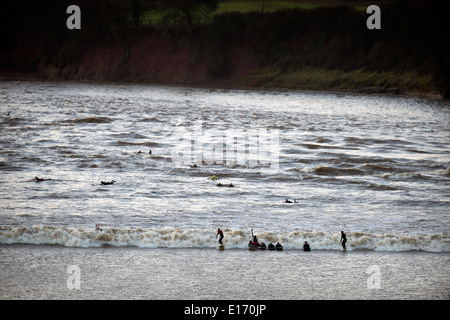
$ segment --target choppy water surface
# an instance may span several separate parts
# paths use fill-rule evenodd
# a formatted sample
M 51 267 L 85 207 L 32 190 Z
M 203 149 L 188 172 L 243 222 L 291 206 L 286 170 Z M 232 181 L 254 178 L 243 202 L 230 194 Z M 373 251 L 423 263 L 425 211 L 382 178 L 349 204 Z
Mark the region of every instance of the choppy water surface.
M 139 85 L 76 83 L 22 82 L 0 82 L 0 243 L 60 244 L 72 246 L 127 245 L 146 247 L 216 247 L 215 229 L 224 228 L 228 247 L 245 248 L 252 228 L 266 242 L 282 241 L 286 248 L 300 248 L 305 240 L 312 242 L 316 248 L 339 249 L 339 231 L 346 230 L 350 250 L 359 248 L 394 251 L 422 250 L 449 253 L 450 111 L 448 102 L 412 97 L 396 97 L 325 93 L 230 90 Z M 265 161 L 257 154 L 254 162 L 237 163 L 212 161 L 208 134 L 214 129 L 218 136 L 257 132 L 279 133 L 277 153 L 270 153 Z M 202 151 L 193 144 L 199 162 L 175 161 L 175 152 L 180 146 L 179 132 L 193 134 L 199 126 L 205 139 Z M 256 146 L 249 141 L 243 147 L 247 160 Z M 93 231 L 97 222 L 104 228 L 101 233 Z M 233 184 L 234 188 L 218 187 L 216 183 Z M 278 161 L 276 170 L 263 170 Z M 36 183 L 35 176 L 52 179 Z M 114 185 L 101 185 L 100 181 L 116 181 Z M 224 154 L 230 146 L 222 144 Z M 214 174 L 219 180 L 210 180 Z
M 109 247 L 79 248 L 54 246 L 0 245 L 0 299 L 127 299 L 186 300 L 185 305 L 190 306 L 190 299 L 239 300 L 259 300 L 348 299 L 446 300 L 450 299 L 449 264 L 449 255 L 445 253 L 413 252 L 382 252 L 363 250 L 342 252 L 327 250 L 314 250 L 310 252 L 295 250 L 253 252 L 237 249 L 221 251 L 214 249 L 154 249 L 130 247 Z M 74 285 L 69 277 L 74 272 L 67 272 L 70 266 L 77 266 L 80 271 L 79 289 L 69 289 L 67 283 Z M 281 313 L 288 311 L 282 304 L 271 307 Z M 379 278 L 374 282 L 374 267 L 378 268 Z M 157 305 L 161 311 L 169 311 Z M 298 305 L 290 307 L 296 309 Z

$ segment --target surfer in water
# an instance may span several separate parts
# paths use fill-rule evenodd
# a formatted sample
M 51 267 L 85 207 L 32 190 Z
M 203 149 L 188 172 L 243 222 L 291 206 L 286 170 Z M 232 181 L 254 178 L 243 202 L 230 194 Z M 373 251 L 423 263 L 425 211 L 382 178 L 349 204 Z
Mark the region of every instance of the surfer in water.
M 35 178 L 36 182 L 46 181 L 47 180 L 52 180 L 50 179 L 39 178 L 36 176 Z
M 306 251 L 310 251 L 310 249 L 311 251 L 310 246 L 307 242 L 308 241 L 305 241 L 303 246 L 303 250 Z
M 101 181 L 102 186 L 103 185 L 111 185 L 115 183 L 117 181 L 113 180 L 109 182 Z
M 341 237 L 340 241 L 342 244 L 343 249 L 346 250 L 346 245 L 345 245 L 347 241 L 345 233 L 342 230 L 341 233 Z
M 228 184 L 217 183 L 217 186 L 222 187 L 234 187 L 234 185 L 232 183 Z
M 222 240 L 224 237 L 223 232 L 219 227 L 218 229 L 218 233 L 217 231 L 216 237 L 216 239 L 218 235 L 219 237 L 219 241 L 220 245 L 223 245 Z
M 253 239 L 253 243 L 256 243 L 254 244 L 258 243 L 258 241 L 257 236 L 253 234 L 253 229 L 251 229 Z

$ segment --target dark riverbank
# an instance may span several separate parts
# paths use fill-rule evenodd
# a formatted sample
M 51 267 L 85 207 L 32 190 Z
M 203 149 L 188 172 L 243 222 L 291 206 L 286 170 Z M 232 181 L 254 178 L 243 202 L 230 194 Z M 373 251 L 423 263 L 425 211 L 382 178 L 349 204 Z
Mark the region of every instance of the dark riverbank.
M 448 4 L 434 1 L 402 1 L 382 6 L 382 30 L 369 30 L 366 26 L 368 14 L 346 6 L 332 6 L 309 10 L 282 10 L 264 14 L 256 12 L 244 13 L 235 12 L 217 15 L 209 23 L 196 25 L 188 29 L 179 26 L 163 25 L 139 27 L 130 24 L 126 8 L 120 0 L 106 4 L 101 1 L 80 1 L 83 20 L 82 30 L 70 30 L 66 28 L 65 1 L 46 0 L 30 6 L 29 1 L 2 4 L 1 24 L 4 43 L 0 52 L 0 76 L 11 78 L 27 77 L 51 80 L 76 80 L 111 81 L 227 87 L 280 88 L 303 90 L 324 90 L 392 94 L 415 93 L 428 96 L 449 98 L 450 88 L 447 34 L 448 28 L 445 22 Z M 31 9 L 27 13 L 19 9 L 26 5 Z

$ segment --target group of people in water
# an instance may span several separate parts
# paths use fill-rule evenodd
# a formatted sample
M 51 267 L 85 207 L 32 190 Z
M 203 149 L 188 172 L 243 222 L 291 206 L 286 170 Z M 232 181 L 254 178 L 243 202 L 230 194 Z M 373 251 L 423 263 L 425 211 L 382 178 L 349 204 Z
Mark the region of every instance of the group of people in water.
M 110 180 L 112 181 L 100 181 L 101 185 L 111 185 L 115 183 L 117 181 L 113 180 Z M 40 178 L 36 176 L 34 180 L 37 182 L 39 182 L 51 180 L 50 178 Z
M 248 245 L 250 249 L 261 249 L 263 250 L 268 248 L 270 250 L 274 250 L 281 251 L 283 250 L 283 246 L 279 243 L 278 242 L 275 246 L 273 243 L 270 243 L 267 248 L 264 242 L 259 243 L 255 243 L 250 240 Z
M 216 184 L 219 187 L 234 187 L 233 183 L 225 184 L 227 183 L 220 183 L 220 182 Z M 207 179 L 209 179 L 214 181 L 218 180 L 218 177 L 216 175 L 214 175 Z M 196 167 L 195 163 L 194 166 Z M 192 165 L 191 167 L 193 167 Z
M 101 185 L 111 185 L 115 183 L 117 181 L 113 180 L 110 180 L 112 181 L 100 181 Z M 36 176 L 34 180 L 37 182 L 47 181 L 48 180 L 52 180 L 48 178 L 40 178 Z M 152 150 L 149 150 L 148 154 L 152 154 Z M 142 153 L 143 153 L 140 149 L 138 152 L 139 154 Z
M 253 239 L 249 241 L 249 245 L 248 243 L 249 248 L 253 248 L 266 249 L 266 245 L 262 242 L 260 243 L 257 238 L 257 236 L 253 234 L 253 229 L 251 230 Z M 346 250 L 346 244 L 347 240 L 346 235 L 343 230 L 342 232 L 341 230 L 341 236 L 340 243 L 341 243 L 344 250 Z M 275 244 L 274 246 L 271 242 L 268 247 L 269 250 L 283 250 L 283 246 L 279 243 Z M 223 246 L 223 242 L 224 234 L 223 232 L 219 227 L 216 235 L 216 239 L 219 235 L 219 242 L 221 246 Z M 303 245 L 303 250 L 306 251 L 311 251 L 311 247 L 307 241 L 305 241 Z
M 251 229 L 252 233 L 253 240 L 250 240 L 248 245 L 249 247 L 249 249 L 257 249 L 255 248 L 261 249 L 263 250 L 267 248 L 264 242 L 259 242 L 256 235 L 253 234 L 253 228 L 252 231 Z M 278 243 L 275 245 L 274 246 L 271 242 L 268 247 L 269 250 L 276 250 L 280 251 L 283 250 L 283 246 L 279 243 Z
M 256 247 L 262 249 L 266 249 L 266 246 L 264 242 L 259 243 L 256 235 L 253 234 L 253 228 L 252 231 L 253 242 L 251 239 L 249 242 L 249 247 Z M 341 235 L 340 242 L 344 250 L 346 250 L 346 241 L 347 243 L 346 234 L 341 230 Z M 216 239 L 219 235 L 219 244 L 223 247 L 223 242 L 224 235 L 222 230 L 219 227 L 216 235 Z M 271 242 L 268 247 L 269 250 L 282 250 L 283 246 L 279 243 L 274 246 Z M 311 251 L 311 247 L 306 240 L 303 245 L 303 251 Z M 115 179 L 110 181 L 101 181 L 101 185 L 111 185 L 115 183 Z M 233 183 L 227 184 L 217 183 L 217 186 L 222 187 L 234 187 Z M 48 180 L 52 180 L 50 179 L 40 178 L 36 176 L 34 181 L 39 182 Z M 285 203 L 293 203 L 298 203 L 297 199 L 293 199 L 293 202 L 291 200 L 285 199 Z M 214 181 L 218 179 L 217 175 L 213 175 L 210 179 Z M 96 231 L 102 231 L 102 228 L 99 227 L 99 224 L 96 224 Z M 195 164 L 190 167 L 198 167 Z M 152 151 L 150 149 L 149 154 L 152 154 Z M 138 153 L 143 153 L 140 149 Z
M 216 184 L 217 186 L 222 187 L 234 187 L 233 183 L 225 184 L 227 183 L 220 183 L 220 182 Z M 218 179 L 219 178 L 215 175 L 214 175 L 209 178 L 209 179 L 214 181 Z M 196 165 L 195 166 L 196 168 Z

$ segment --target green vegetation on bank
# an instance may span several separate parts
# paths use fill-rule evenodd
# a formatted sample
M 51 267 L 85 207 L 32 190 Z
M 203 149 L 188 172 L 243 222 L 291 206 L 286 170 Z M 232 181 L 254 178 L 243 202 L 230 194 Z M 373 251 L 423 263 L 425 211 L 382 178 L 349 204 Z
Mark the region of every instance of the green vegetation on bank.
M 210 26 L 203 28 L 202 34 L 211 36 L 202 41 L 210 47 L 216 47 L 215 58 L 210 57 L 212 74 L 225 77 L 229 68 L 227 64 L 228 47 L 222 44 L 244 43 L 251 51 L 257 62 L 258 68 L 239 81 L 243 84 L 268 87 L 283 87 L 320 90 L 333 88 L 348 89 L 376 86 L 387 88 L 397 87 L 402 91 L 428 91 L 439 90 L 444 96 L 448 96 L 450 80 L 449 46 L 446 40 L 445 9 L 447 5 L 432 1 L 399 1 L 393 5 L 382 7 L 382 30 L 368 30 L 366 26 L 367 14 L 350 7 L 322 7 L 311 10 L 282 10 L 260 14 L 253 12 L 243 14 L 232 12 L 216 16 Z
M 278 1 L 273 0 L 269 1 L 224 1 L 220 2 L 216 14 L 220 14 L 230 12 L 236 12 L 245 13 L 254 11 L 261 12 L 271 12 L 279 10 L 292 9 L 314 9 L 318 7 L 326 5 L 327 4 L 301 2 L 291 1 Z
M 208 17 L 208 21 L 213 17 L 217 15 L 233 12 L 243 13 L 254 12 L 271 12 L 288 9 L 315 9 L 315 8 L 329 5 L 326 3 L 313 3 L 290 1 L 260 0 L 254 0 L 252 1 L 220 1 L 216 10 Z M 146 10 L 142 12 L 141 21 L 142 25 L 147 25 L 156 24 L 164 20 L 165 12 L 156 6 L 150 10 Z
M 361 92 L 376 93 L 386 92 L 397 93 L 405 91 L 418 92 L 435 92 L 438 90 L 433 83 L 431 76 L 420 76 L 413 71 L 400 73 L 390 72 L 365 71 L 361 69 L 349 71 L 306 68 L 290 72 L 281 72 L 275 69 L 268 68 L 255 70 L 244 76 L 239 79 L 238 83 L 242 85 L 248 86 L 270 88 L 281 88 L 311 90 L 353 90 Z

